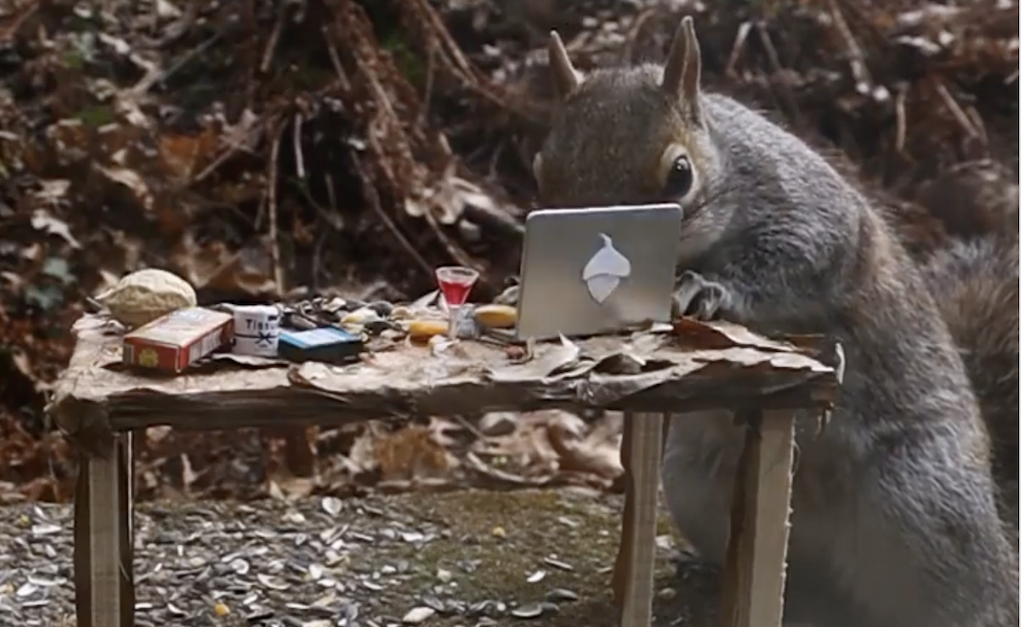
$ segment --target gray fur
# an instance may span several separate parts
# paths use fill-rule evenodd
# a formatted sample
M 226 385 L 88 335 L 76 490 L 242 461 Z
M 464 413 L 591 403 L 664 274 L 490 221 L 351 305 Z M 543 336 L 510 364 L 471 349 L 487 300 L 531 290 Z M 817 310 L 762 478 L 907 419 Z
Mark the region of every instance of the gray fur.
M 548 207 L 662 201 L 658 159 L 669 142 L 685 143 L 699 176 L 700 192 L 684 208 L 679 303 L 683 311 L 733 320 L 763 332 L 826 333 L 842 341 L 847 359 L 846 375 L 829 428 L 817 438 L 811 420 L 798 428 L 799 456 L 795 479 L 786 620 L 805 610 L 819 627 L 1005 627 L 1018 624 L 1018 555 L 1001 530 L 990 463 L 990 444 L 963 362 L 946 325 L 919 272 L 875 208 L 804 142 L 730 98 L 702 94 L 703 126 L 688 124 L 680 106 L 658 90 L 658 66 L 596 71 L 565 99 L 544 145 L 538 179 L 542 203 Z M 701 413 L 675 415 L 668 438 L 663 476 L 669 509 L 681 531 L 708 561 L 721 562 L 726 544 L 728 502 L 743 434 L 726 416 Z
M 1010 488 L 1019 475 L 1019 235 L 1006 232 L 1002 237 L 988 236 L 954 241 L 948 246 L 934 253 L 923 262 L 923 276 L 941 311 L 961 352 L 982 410 L 982 414 L 992 440 L 996 475 L 1003 486 Z M 1005 505 L 1016 521 L 1018 507 L 1014 489 L 1007 489 Z

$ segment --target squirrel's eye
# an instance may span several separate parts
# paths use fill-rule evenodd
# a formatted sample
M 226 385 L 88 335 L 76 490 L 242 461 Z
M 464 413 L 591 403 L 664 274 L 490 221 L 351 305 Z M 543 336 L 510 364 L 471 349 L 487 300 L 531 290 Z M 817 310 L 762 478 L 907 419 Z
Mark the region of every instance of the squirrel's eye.
M 690 161 L 686 156 L 679 156 L 674 161 L 666 179 L 665 187 L 665 191 L 668 196 L 674 199 L 679 199 L 687 195 L 693 184 L 693 173 Z

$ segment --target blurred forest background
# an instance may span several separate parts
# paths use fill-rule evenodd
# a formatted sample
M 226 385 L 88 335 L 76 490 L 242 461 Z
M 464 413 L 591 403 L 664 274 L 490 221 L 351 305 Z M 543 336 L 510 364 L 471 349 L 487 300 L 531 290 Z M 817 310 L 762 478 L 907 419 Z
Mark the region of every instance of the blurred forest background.
M 914 252 L 926 251 L 951 233 L 992 227 L 991 217 L 1018 211 L 1019 5 L 1007 0 L 463 0 L 8 0 L 0 4 L 0 502 L 68 500 L 74 470 L 72 452 L 44 417 L 46 393 L 73 350 L 69 328 L 83 310 L 83 299 L 137 268 L 159 267 L 178 273 L 195 286 L 202 302 L 257 302 L 314 293 L 389 299 L 413 298 L 433 288 L 432 267 L 445 263 L 472 264 L 483 274 L 474 299 L 492 298 L 518 264 L 520 225 L 534 192 L 529 164 L 545 129 L 551 105 L 544 47 L 548 29 L 558 28 L 578 68 L 662 59 L 679 18 L 694 14 L 705 60 L 705 84 L 757 105 L 845 165 L 886 204 Z M 617 422 L 550 413 L 527 416 L 439 417 L 395 431 L 375 423 L 358 427 L 185 435 L 153 428 L 139 441 L 140 498 L 307 493 L 345 495 L 420 487 L 547 485 L 573 483 L 616 489 Z

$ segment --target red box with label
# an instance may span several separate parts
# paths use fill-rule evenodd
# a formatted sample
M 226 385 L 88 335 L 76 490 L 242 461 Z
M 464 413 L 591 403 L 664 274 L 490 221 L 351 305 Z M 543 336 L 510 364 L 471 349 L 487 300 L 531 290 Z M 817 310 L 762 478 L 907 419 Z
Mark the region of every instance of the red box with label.
M 233 315 L 200 307 L 192 307 L 171 312 L 125 335 L 123 339 L 123 362 L 129 365 L 176 373 L 180 373 L 196 362 L 229 342 L 233 332 Z

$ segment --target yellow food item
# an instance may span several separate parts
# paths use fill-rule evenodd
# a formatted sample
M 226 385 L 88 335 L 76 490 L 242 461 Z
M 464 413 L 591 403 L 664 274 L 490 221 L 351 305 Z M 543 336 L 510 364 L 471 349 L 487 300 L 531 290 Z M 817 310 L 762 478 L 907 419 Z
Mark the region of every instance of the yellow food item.
M 168 313 L 184 308 L 195 307 L 197 303 L 196 293 L 189 283 L 176 275 L 166 271 L 157 269 L 145 269 L 130 274 L 122 278 L 114 287 L 99 295 L 94 299 L 109 310 L 112 317 L 130 328 L 139 327 Z
M 431 337 L 448 333 L 448 324 L 446 321 L 432 320 L 414 320 L 408 324 L 408 333 L 410 337 L 414 339 Z
M 517 309 L 507 305 L 493 304 L 478 306 L 474 312 L 474 317 L 477 323 L 483 326 L 491 328 L 510 328 L 515 326 L 517 319 Z

